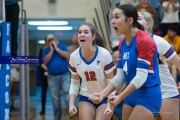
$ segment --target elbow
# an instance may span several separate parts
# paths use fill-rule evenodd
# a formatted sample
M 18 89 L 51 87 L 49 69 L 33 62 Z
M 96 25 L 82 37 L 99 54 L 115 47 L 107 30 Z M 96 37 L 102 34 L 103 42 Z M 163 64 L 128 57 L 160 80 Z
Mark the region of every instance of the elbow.
M 42 63 L 46 65 L 49 61 L 47 58 L 44 58 L 42 62 Z

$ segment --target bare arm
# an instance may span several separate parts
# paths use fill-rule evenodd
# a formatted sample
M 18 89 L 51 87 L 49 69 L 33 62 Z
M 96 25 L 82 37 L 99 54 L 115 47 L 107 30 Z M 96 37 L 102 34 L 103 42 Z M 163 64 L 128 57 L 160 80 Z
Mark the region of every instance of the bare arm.
M 50 52 L 44 57 L 43 62 L 45 64 L 46 64 L 50 61 L 53 54 L 54 49 L 50 49 Z
M 114 84 L 110 82 L 107 87 L 100 92 L 103 96 L 103 98 L 104 98 L 114 91 L 115 89 L 116 91 L 116 88 Z
M 130 94 L 135 90 L 136 90 L 136 87 L 131 83 L 130 83 L 121 94 L 117 96 L 113 96 L 108 99 L 108 100 L 112 106 L 113 104 L 114 108 L 116 106 L 122 101 Z
M 56 48 L 56 50 L 62 57 L 66 58 L 67 61 L 69 61 L 70 56 L 69 52 L 64 51 L 58 48 Z
M 41 64 L 41 68 L 43 68 L 46 72 L 47 70 L 47 68 L 45 64 Z
M 136 87 L 131 83 L 130 83 L 119 96 L 119 97 L 121 100 L 122 101 L 123 100 L 130 94 L 135 90 L 136 90 Z
M 167 2 L 169 3 L 165 6 L 163 8 L 164 11 L 167 12 L 169 8 L 170 2 Z
M 180 57 L 177 55 L 170 60 L 168 61 L 175 65 L 178 70 L 180 70 Z
M 177 77 L 177 70 L 176 66 L 172 64 L 170 70 L 171 68 L 171 73 L 175 81 L 176 81 Z
M 52 43 L 54 47 L 54 48 L 57 52 L 59 54 L 63 57 L 68 61 L 69 61 L 70 56 L 69 52 L 65 51 L 62 50 L 58 48 L 56 41 L 53 41 Z
M 104 98 L 114 91 L 115 89 L 116 91 L 116 88 L 121 86 L 125 81 L 125 79 L 124 74 L 122 69 L 117 69 L 117 71 L 116 75 L 112 78 L 111 82 L 107 85 L 105 89 L 104 89 L 100 92 L 103 96 Z
M 114 72 L 113 71 L 107 74 L 106 75 L 106 79 L 112 79 L 114 76 Z
M 101 102 L 105 98 L 115 90 L 116 90 L 116 88 L 121 86 L 125 81 L 125 77 L 122 69 L 117 69 L 117 73 L 116 74 L 113 78 L 108 80 L 109 81 L 110 81 L 109 83 L 100 93 L 96 93 L 90 96 L 89 99 L 95 103 L 97 104 Z
M 176 6 L 176 5 L 175 1 L 172 1 L 172 3 L 173 11 L 177 11 L 179 8 L 179 6 Z

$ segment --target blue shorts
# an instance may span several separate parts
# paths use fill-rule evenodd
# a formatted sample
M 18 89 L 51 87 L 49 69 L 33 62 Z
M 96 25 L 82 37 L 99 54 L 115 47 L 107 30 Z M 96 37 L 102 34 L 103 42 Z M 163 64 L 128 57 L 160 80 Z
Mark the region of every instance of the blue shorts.
M 138 105 L 141 106 L 142 106 L 151 111 L 154 115 L 155 118 L 160 112 L 162 101 L 162 97 L 161 90 L 159 85 L 154 86 L 145 88 L 141 88 L 136 90 L 127 97 L 126 98 L 124 101 L 124 105 L 125 104 L 134 108 L 134 107 Z
M 178 95 L 176 96 L 171 97 L 169 98 L 165 98 L 168 99 L 175 98 L 179 99 L 180 96 Z
M 79 102 L 86 102 L 90 103 L 97 109 L 100 105 L 105 104 L 107 104 L 107 100 L 109 99 L 105 98 L 101 103 L 97 104 L 93 103 L 92 101 L 88 99 L 88 97 L 80 95 L 79 96 Z

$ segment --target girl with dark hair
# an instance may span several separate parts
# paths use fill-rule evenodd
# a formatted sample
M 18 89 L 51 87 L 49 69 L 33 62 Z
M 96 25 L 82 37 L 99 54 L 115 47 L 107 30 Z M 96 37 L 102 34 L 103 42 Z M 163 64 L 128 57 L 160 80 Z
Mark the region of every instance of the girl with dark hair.
M 119 87 L 126 83 L 126 88 L 117 96 L 111 96 L 108 100 L 111 105 L 115 107 L 124 99 L 122 116 L 123 120 L 153 120 L 160 111 L 161 105 L 161 96 L 160 83 L 158 67 L 158 59 L 157 55 L 156 45 L 151 36 L 145 32 L 139 29 L 143 28 L 138 22 L 138 14 L 136 10 L 132 5 L 125 4 L 119 6 L 115 8 L 112 14 L 112 18 L 111 22 L 117 36 L 118 35 L 122 34 L 125 36 L 119 43 L 119 58 L 117 66 L 117 72 L 116 74 L 106 88 L 99 93 L 93 95 L 88 98 L 95 103 L 99 103 L 101 101 L 114 90 Z M 113 113 L 113 109 L 108 106 L 104 113 L 108 116 Z
M 74 104 L 74 102 L 78 94 L 80 94 L 79 99 L 79 119 L 82 120 L 107 120 L 104 114 L 104 111 L 107 105 L 107 98 L 106 98 L 101 102 L 99 104 L 95 104 L 89 100 L 88 101 L 88 97 L 94 93 L 101 92 L 99 91 L 103 90 L 114 76 L 114 72 L 113 72 L 115 68 L 111 55 L 108 50 L 105 49 L 106 45 L 105 42 L 99 34 L 93 25 L 89 23 L 81 24 L 78 30 L 78 41 L 80 45 L 80 47 L 73 52 L 70 57 L 69 64 L 69 69 L 71 72 L 71 82 L 69 94 L 70 94 L 69 111 L 70 115 L 73 116 L 77 113 L 77 109 Z M 82 80 L 80 86 L 80 83 L 79 76 Z

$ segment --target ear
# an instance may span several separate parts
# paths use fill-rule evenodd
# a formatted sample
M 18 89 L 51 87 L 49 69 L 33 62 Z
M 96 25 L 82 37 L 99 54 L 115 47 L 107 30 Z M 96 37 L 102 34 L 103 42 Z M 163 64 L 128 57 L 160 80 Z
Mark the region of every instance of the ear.
M 131 17 L 127 19 L 128 23 L 131 25 L 133 23 L 134 19 Z

